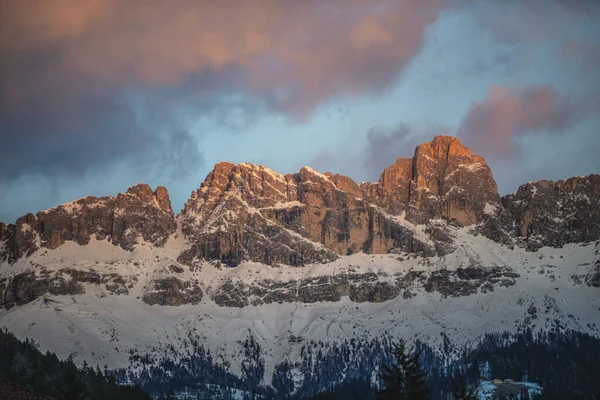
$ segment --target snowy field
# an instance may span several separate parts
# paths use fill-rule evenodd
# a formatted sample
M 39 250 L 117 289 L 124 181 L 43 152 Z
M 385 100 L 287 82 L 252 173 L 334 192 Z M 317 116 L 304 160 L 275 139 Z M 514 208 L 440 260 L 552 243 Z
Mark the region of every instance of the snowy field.
M 108 294 L 101 286 L 85 284 L 85 294 L 71 296 L 47 296 L 23 305 L 0 311 L 0 324 L 21 338 L 29 337 L 38 342 L 42 351 L 51 350 L 61 357 L 73 356 L 76 361 L 113 368 L 128 366 L 130 350 L 151 353 L 170 345 L 179 352 L 185 352 L 188 336 L 193 336 L 221 362 L 226 362 L 233 373 L 240 374 L 240 344 L 251 334 L 265 352 L 265 376 L 270 378 L 276 365 L 285 360 L 292 362 L 299 360 L 301 346 L 308 340 L 330 342 L 342 339 L 379 337 L 386 334 L 394 338 L 419 339 L 433 346 L 441 343 L 443 332 L 457 349 L 475 346 L 485 333 L 515 331 L 529 316 L 527 309 L 534 305 L 539 317 L 527 323 L 533 330 L 548 329 L 558 320 L 565 327 L 600 337 L 600 296 L 597 288 L 575 283 L 571 276 L 588 274 L 600 258 L 598 243 L 567 245 L 560 249 L 544 248 L 534 253 L 518 248 L 513 250 L 480 236 L 473 236 L 464 228 L 452 230 L 458 249 L 448 256 L 423 258 L 412 255 L 369 255 L 361 253 L 341 258 L 335 262 L 298 268 L 268 266 L 256 263 L 245 263 L 235 268 L 218 268 L 207 262 L 193 272 L 185 266 L 182 279 L 198 280 L 204 294 L 201 304 L 172 307 L 145 304 L 141 299 L 151 281 L 172 274 L 167 267 L 176 263 L 177 256 L 185 245 L 181 234 L 172 236 L 164 249 L 142 244 L 132 253 L 103 241 L 92 240 L 86 247 L 69 242 L 54 250 L 43 249 L 13 265 L 0 264 L 0 274 L 4 276 L 30 270 L 71 268 L 102 273 L 113 273 L 137 279 L 127 295 Z M 375 272 L 384 280 L 411 271 L 451 270 L 472 265 L 485 267 L 508 266 L 520 275 L 513 287 L 496 286 L 492 292 L 445 298 L 439 293 L 417 290 L 409 300 L 400 296 L 382 303 L 355 303 L 346 297 L 337 302 L 267 304 L 240 308 L 220 307 L 208 296 L 227 280 L 249 283 L 259 280 L 287 281 L 333 274 Z

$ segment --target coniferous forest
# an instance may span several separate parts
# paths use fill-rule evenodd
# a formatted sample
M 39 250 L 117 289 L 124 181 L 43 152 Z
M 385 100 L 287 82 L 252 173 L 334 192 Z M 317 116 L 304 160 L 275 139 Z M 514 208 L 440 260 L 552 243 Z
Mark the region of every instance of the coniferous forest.
M 440 351 L 434 351 L 421 343 L 398 352 L 395 344 L 389 348 L 385 347 L 389 354 L 380 354 L 377 358 L 382 361 L 379 375 L 379 388 L 373 388 L 371 376 L 353 378 L 315 394 L 316 387 L 311 389 L 313 395 L 301 391 L 292 397 L 281 388 L 278 392 L 262 389 L 252 395 L 251 383 L 244 378 L 234 379 L 222 369 L 217 368 L 216 373 L 206 375 L 206 382 L 199 377 L 195 381 L 173 380 L 169 381 L 175 386 L 149 392 L 156 397 L 165 392 L 162 398 L 175 398 L 172 390 L 181 393 L 192 387 L 197 388 L 204 385 L 206 393 L 195 392 L 194 398 L 226 398 L 233 395 L 233 391 L 220 391 L 217 387 L 243 388 L 246 397 L 254 399 L 273 399 L 284 398 L 324 400 L 349 400 L 358 399 L 397 398 L 382 396 L 383 388 L 411 378 L 395 376 L 396 371 L 403 370 L 418 374 L 415 365 L 425 373 L 429 395 L 424 397 L 434 400 L 454 400 L 453 393 L 468 392 L 477 387 L 479 380 L 509 379 L 539 383 L 544 389 L 541 395 L 521 395 L 520 399 L 579 399 L 600 400 L 600 340 L 584 334 L 569 332 L 555 332 L 533 335 L 529 330 L 517 335 L 499 334 L 486 336 L 476 349 L 462 354 L 458 359 L 448 364 Z M 41 354 L 34 342 L 28 339 L 21 341 L 9 332 L 0 330 L 0 380 L 22 386 L 39 394 L 58 399 L 141 399 L 152 399 L 150 395 L 138 387 L 123 385 L 123 375 L 115 371 L 105 371 L 85 365 L 78 367 L 70 359 L 60 360 L 52 353 Z M 188 369 L 189 365 L 171 363 L 168 370 L 174 373 Z M 395 359 L 406 367 L 387 369 L 383 367 L 393 365 Z M 327 362 L 328 368 L 335 368 L 335 358 Z M 366 349 L 364 354 L 376 353 L 380 350 Z M 257 380 L 254 374 L 247 374 L 256 385 Z M 419 353 L 419 362 L 413 356 L 413 349 Z M 467 387 L 456 389 L 458 381 Z M 193 379 L 189 373 L 177 375 Z M 388 371 L 387 377 L 381 371 Z
M 24 387 L 38 394 L 57 399 L 70 400 L 86 399 L 91 400 L 120 400 L 151 400 L 150 396 L 138 387 L 127 386 L 118 384 L 114 377 L 97 368 L 92 368 L 86 365 L 78 368 L 71 359 L 60 360 L 52 353 L 42 354 L 37 348 L 35 342 L 28 339 L 21 341 L 5 330 L 0 330 L 0 380 Z
M 517 336 L 506 334 L 488 335 L 475 350 L 464 353 L 457 362 L 452 363 L 449 367 L 444 367 L 443 362 L 421 345 L 421 358 L 429 364 L 427 381 L 433 400 L 452 400 L 456 385 L 462 378 L 471 388 L 476 386 L 479 380 L 504 379 L 533 382 L 540 384 L 544 392 L 539 395 L 522 395 L 520 399 L 536 399 L 563 400 L 567 399 L 600 400 L 600 339 L 585 334 L 570 332 L 556 332 L 544 333 L 534 336 L 531 331 L 527 330 Z M 337 400 L 357 398 L 375 399 L 376 392 L 368 383 L 361 380 L 355 380 L 312 398 L 316 400 Z M 359 392 L 361 397 L 351 397 Z M 499 399 L 511 397 L 496 397 Z

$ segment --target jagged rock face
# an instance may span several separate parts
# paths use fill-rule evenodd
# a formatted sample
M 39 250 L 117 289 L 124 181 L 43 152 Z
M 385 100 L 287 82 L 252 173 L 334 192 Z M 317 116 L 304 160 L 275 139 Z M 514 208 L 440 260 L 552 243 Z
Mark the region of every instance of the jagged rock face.
M 186 204 L 187 213 L 184 209 L 182 228 L 192 245 L 180 255 L 179 261 L 191 266 L 195 260 L 220 260 L 230 266 L 234 266 L 245 260 L 251 260 L 269 264 L 277 264 L 302 265 L 307 263 L 336 260 L 337 255 L 319 244 L 306 239 L 297 233 L 278 224 L 267 218 L 232 191 L 219 197 L 220 203 L 208 216 L 203 213 L 207 206 L 212 208 L 210 196 L 204 204 L 200 204 L 198 215 L 191 209 L 195 205 Z
M 496 286 L 508 287 L 515 284 L 520 275 L 505 267 L 485 267 L 473 266 L 452 271 L 444 269 L 433 271 L 411 271 L 397 276 L 391 277 L 383 273 L 351 273 L 307 278 L 299 280 L 277 281 L 267 279 L 250 282 L 227 280 L 209 293 L 210 298 L 219 306 L 238 307 L 275 303 L 287 303 L 298 302 L 302 303 L 333 302 L 341 301 L 342 297 L 347 297 L 352 301 L 358 303 L 368 302 L 375 303 L 387 301 L 395 298 L 401 294 L 404 299 L 412 298 L 414 292 L 424 289 L 428 292 L 436 292 L 445 297 L 453 297 L 468 296 L 479 292 L 486 293 L 494 290 Z
M 305 166 L 296 174 L 282 175 L 260 165 L 219 163 L 185 205 L 182 215 L 183 232 L 193 245 L 181 255 L 180 261 L 190 264 L 195 259 L 219 259 L 229 265 L 235 265 L 244 260 L 260 261 L 269 264 L 284 263 L 294 265 L 333 260 L 337 256 L 363 251 L 369 253 L 386 253 L 394 249 L 428 254 L 447 253 L 451 246 L 432 246 L 432 241 L 420 239 L 397 218 L 406 211 L 406 220 L 425 225 L 430 219 L 445 218 L 450 219 L 461 225 L 473 225 L 487 218 L 486 210 L 500 208 L 500 200 L 490 171 L 482 158 L 474 155 L 455 138 L 438 136 L 432 142 L 418 146 L 414 159 L 400 159 L 382 173 L 379 182 L 358 185 L 350 178 L 337 174 L 322 174 Z
M 16 220 L 13 230 L 8 229 L 6 247 L 10 258 L 14 260 L 32 253 L 39 247 L 55 248 L 67 241 L 74 241 L 81 245 L 87 244 L 92 236 L 100 240 L 107 239 L 127 250 L 134 249 L 139 235 L 146 241 L 158 246 L 163 245 L 171 233 L 175 231 L 176 225 L 168 194 L 165 188 L 159 186 L 155 192 L 146 184 L 140 184 L 131 188 L 125 193 L 121 193 L 114 197 L 106 197 L 98 198 L 89 196 L 36 214 L 28 214 Z
M 71 268 L 64 268 L 51 272 L 38 265 L 39 269 L 0 278 L 0 308 L 10 309 L 15 306 L 25 304 L 45 295 L 77 295 L 85 293 L 85 284 L 100 286 L 113 295 L 129 295 L 128 289 L 133 287 L 138 278 L 134 276 L 122 276 L 116 273 L 100 274 L 92 270 L 84 271 Z
M 37 226 L 37 222 L 36 218 L 33 214 L 29 213 L 17 219 L 12 230 L 12 237 L 9 237 L 8 244 L 8 252 L 9 258 L 18 259 L 23 255 L 27 255 L 31 254 L 38 249 L 38 243 L 37 239 L 38 235 L 36 230 Z
M 401 158 L 382 172 L 378 182 L 358 184 L 346 176 L 329 173 L 322 174 L 308 167 L 302 167 L 298 173 L 283 175 L 261 165 L 218 163 L 197 191 L 193 192 L 179 218 L 183 233 L 190 245 L 180 253 L 179 261 L 190 266 L 201 260 L 219 260 L 231 266 L 250 260 L 272 265 L 277 264 L 300 265 L 333 261 L 339 256 L 358 252 L 383 253 L 402 251 L 427 255 L 448 254 L 455 249 L 453 241 L 437 223 L 439 218 L 458 226 L 476 226 L 476 231 L 497 242 L 513 245 L 515 236 L 522 238 L 532 249 L 543 245 L 560 246 L 569 242 L 591 241 L 600 237 L 598 175 L 554 183 L 543 181 L 521 187 L 517 193 L 500 200 L 490 169 L 482 158 L 473 154 L 454 137 L 436 136 L 433 140 L 416 147 L 414 158 Z M 85 246 L 92 237 L 109 240 L 127 250 L 133 249 L 139 237 L 160 247 L 177 228 L 167 190 L 160 186 L 154 192 L 148 185 L 140 184 L 115 197 L 89 197 L 19 218 L 14 225 L 0 224 L 0 259 L 14 261 L 43 247 L 54 249 L 69 240 Z
M 189 264 L 195 259 L 218 259 L 233 266 L 245 260 L 259 261 L 268 264 L 304 265 L 308 263 L 333 261 L 340 255 L 352 254 L 359 251 L 384 253 L 394 249 L 431 254 L 434 250 L 430 245 L 416 239 L 411 230 L 403 226 L 391 216 L 365 199 L 363 190 L 349 178 L 331 174 L 323 175 L 305 166 L 296 174 L 281 175 L 262 166 L 247 164 L 234 165 L 229 163 L 219 163 L 186 204 L 181 217 L 183 232 L 193 245 L 181 254 L 180 261 Z
M 410 184 L 413 177 L 413 159 L 399 158 L 393 165 L 387 168 L 382 172 L 378 183 L 374 184 L 377 192 L 380 206 L 391 214 L 398 215 L 405 211 L 409 203 L 409 194 Z
M 151 289 L 143 295 L 142 300 L 149 305 L 177 306 L 185 304 L 198 304 L 202 298 L 202 291 L 198 285 L 197 281 L 192 282 L 173 277 L 164 277 L 166 278 L 156 279 L 151 282 Z
M 502 198 L 503 205 L 510 214 L 514 223 L 512 233 L 516 236 L 525 240 L 528 246 L 533 249 L 543 246 L 560 247 L 567 243 L 578 242 L 590 242 L 600 238 L 600 175 L 590 175 L 586 177 L 576 177 L 556 182 L 548 181 L 531 182 L 521 186 L 515 194 L 508 195 Z
M 5 223 L 0 222 L 0 257 L 2 254 L 2 252 L 8 239 L 10 234 L 9 229 L 9 225 L 3 224 Z
M 446 136 L 436 136 L 432 142 L 422 144 L 417 147 L 413 161 L 413 176 L 410 184 L 409 203 L 407 207 L 407 220 L 420 224 L 427 222 L 431 219 L 444 218 L 454 220 L 462 226 L 472 225 L 486 219 L 486 207 L 500 207 L 500 202 L 497 187 L 490 170 L 483 158 L 473 154 L 455 138 Z

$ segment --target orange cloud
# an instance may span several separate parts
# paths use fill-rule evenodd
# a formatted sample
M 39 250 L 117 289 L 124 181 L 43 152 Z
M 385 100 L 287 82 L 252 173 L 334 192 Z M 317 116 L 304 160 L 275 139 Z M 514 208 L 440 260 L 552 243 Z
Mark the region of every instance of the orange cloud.
M 51 52 L 49 71 L 56 71 L 65 86 L 71 86 L 71 79 L 62 75 L 79 77 L 97 88 L 128 84 L 163 86 L 178 85 L 190 78 L 205 73 L 228 74 L 227 79 L 238 88 L 267 96 L 274 105 L 300 115 L 308 112 L 318 104 L 333 97 L 381 90 L 395 80 L 413 56 L 419 52 L 428 25 L 436 20 L 443 0 L 392 0 L 386 1 L 348 0 L 262 1 L 244 2 L 235 0 L 209 1 L 181 0 L 174 3 L 160 0 L 31 0 L 8 2 L 2 5 L 0 47 L 3 54 L 12 54 L 12 74 L 29 73 L 22 66 L 25 54 Z M 43 87 L 45 78 L 28 76 L 30 88 Z M 13 100 L 19 97 L 13 84 L 10 89 Z
M 577 107 L 565 98 L 561 98 L 551 86 L 536 86 L 513 89 L 500 86 L 491 86 L 487 98 L 479 102 L 475 102 L 462 122 L 457 135 L 470 143 L 473 148 L 490 156 L 497 156 L 502 157 L 514 155 L 517 150 L 515 139 L 520 136 L 538 132 L 551 133 L 562 132 L 578 121 L 585 111 L 585 107 Z

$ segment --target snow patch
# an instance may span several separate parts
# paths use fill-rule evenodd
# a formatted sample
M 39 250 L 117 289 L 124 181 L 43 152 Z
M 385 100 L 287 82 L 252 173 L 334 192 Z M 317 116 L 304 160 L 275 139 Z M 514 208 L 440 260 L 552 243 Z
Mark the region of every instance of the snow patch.
M 486 202 L 483 212 L 487 215 L 496 215 L 498 212 L 498 208 L 496 205 L 492 204 Z
M 260 208 L 260 210 L 277 209 L 288 209 L 296 207 L 304 207 L 305 205 L 299 201 L 292 201 L 288 202 L 278 202 L 274 205 L 273 206 Z

